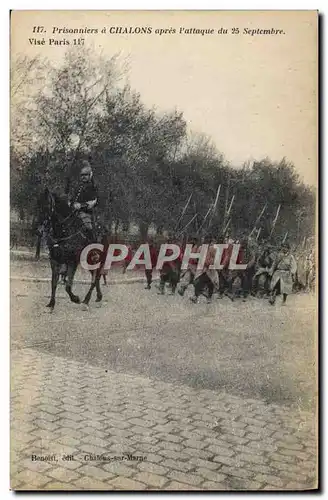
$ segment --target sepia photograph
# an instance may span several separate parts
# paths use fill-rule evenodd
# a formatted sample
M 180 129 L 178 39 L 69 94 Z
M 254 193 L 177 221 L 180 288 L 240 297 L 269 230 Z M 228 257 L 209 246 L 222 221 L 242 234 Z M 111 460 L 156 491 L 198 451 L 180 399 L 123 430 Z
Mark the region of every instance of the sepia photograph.
M 319 489 L 318 442 L 318 118 L 319 14 L 317 10 L 181 11 L 11 10 L 10 15 L 10 489 L 16 491 L 168 491 L 313 491 Z

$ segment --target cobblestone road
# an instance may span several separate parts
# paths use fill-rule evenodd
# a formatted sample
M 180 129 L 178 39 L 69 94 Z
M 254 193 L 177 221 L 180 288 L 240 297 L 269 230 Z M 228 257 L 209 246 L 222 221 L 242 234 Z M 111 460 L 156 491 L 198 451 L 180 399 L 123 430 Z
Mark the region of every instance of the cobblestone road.
M 270 490 L 307 489 L 316 487 L 316 444 L 314 415 L 310 412 L 293 410 L 278 404 L 267 404 L 261 400 L 245 399 L 222 392 L 198 389 L 110 371 L 86 363 L 42 353 L 30 348 L 12 350 L 11 359 L 11 423 L 12 427 L 11 452 L 11 487 L 16 490 L 98 489 L 103 490 Z M 32 455 L 48 457 L 47 461 L 33 460 Z

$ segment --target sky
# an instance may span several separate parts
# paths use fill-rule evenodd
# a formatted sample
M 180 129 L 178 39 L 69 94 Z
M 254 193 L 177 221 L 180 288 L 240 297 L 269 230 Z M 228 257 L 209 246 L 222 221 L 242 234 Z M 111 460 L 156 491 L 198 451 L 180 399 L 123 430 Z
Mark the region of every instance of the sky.
M 246 160 L 259 160 L 267 156 L 277 162 L 284 157 L 293 162 L 302 179 L 307 183 L 317 185 L 317 84 L 318 80 L 317 55 L 317 13 L 313 11 L 242 11 L 238 12 L 220 11 L 156 11 L 120 12 L 88 11 L 21 11 L 12 13 L 11 52 L 13 57 L 20 52 L 32 56 L 37 54 L 59 62 L 68 46 L 49 44 L 49 39 L 66 40 L 72 45 L 74 38 L 84 37 L 86 46 L 91 46 L 97 51 L 110 56 L 117 52 L 129 59 L 129 79 L 132 87 L 140 93 L 145 104 L 165 110 L 176 108 L 183 113 L 191 130 L 209 135 L 228 161 L 238 167 Z M 110 34 L 110 27 L 151 27 L 152 34 Z M 86 28 L 98 29 L 98 34 L 75 35 L 71 34 L 52 34 L 53 29 Z M 275 35 L 256 34 L 252 36 L 243 30 L 272 29 L 283 31 Z M 186 34 L 192 28 L 213 30 L 213 34 Z M 45 46 L 30 44 L 29 38 L 44 38 Z M 33 26 L 44 26 L 45 32 L 33 35 Z M 157 34 L 156 29 L 171 29 L 171 33 Z M 220 28 L 228 30 L 226 34 L 219 33 Z M 232 34 L 233 27 L 240 31 Z M 184 34 L 180 34 L 180 28 L 184 28 Z M 106 27 L 106 33 L 100 32 Z

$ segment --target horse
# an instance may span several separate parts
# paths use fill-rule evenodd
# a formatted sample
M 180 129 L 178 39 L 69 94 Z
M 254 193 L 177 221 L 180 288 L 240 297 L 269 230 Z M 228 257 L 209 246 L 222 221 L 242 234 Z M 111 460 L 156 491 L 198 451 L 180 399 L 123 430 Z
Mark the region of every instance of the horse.
M 51 298 L 47 305 L 53 312 L 56 301 L 56 291 L 62 266 L 66 264 L 67 272 L 67 278 L 65 284 L 65 289 L 71 301 L 76 304 L 80 304 L 80 298 L 72 292 L 72 287 L 74 278 L 79 262 L 81 252 L 87 245 L 91 243 L 83 231 L 82 223 L 75 210 L 69 206 L 67 199 L 61 196 L 56 192 L 51 192 L 47 187 L 39 198 L 38 209 L 38 214 L 39 234 L 43 231 L 46 237 L 52 273 L 51 286 Z M 87 310 L 94 288 L 96 288 L 97 295 L 96 302 L 100 304 L 102 300 L 102 293 L 100 287 L 100 278 L 105 252 L 97 253 L 97 259 L 100 260 L 100 268 L 91 272 L 92 279 L 90 287 L 82 303 Z

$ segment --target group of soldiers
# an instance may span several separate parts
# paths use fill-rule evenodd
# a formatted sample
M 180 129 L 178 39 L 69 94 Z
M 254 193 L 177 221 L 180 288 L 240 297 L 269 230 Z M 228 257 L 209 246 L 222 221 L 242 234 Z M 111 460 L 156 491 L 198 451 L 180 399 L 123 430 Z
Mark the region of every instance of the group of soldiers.
M 215 292 L 220 298 L 225 295 L 232 300 L 240 296 L 245 301 L 249 295 L 267 297 L 271 304 L 275 304 L 276 296 L 281 294 L 285 304 L 288 295 L 298 289 L 305 289 L 310 290 L 314 288 L 315 274 L 314 250 L 302 252 L 295 257 L 287 240 L 280 244 L 274 244 L 270 241 L 263 240 L 259 242 L 250 236 L 244 237 L 239 240 L 224 236 L 215 240 L 211 234 L 207 234 L 204 238 L 197 235 L 188 237 L 184 236 L 182 240 L 172 235 L 166 239 L 166 243 L 176 243 L 181 250 L 180 254 L 175 260 L 165 263 L 160 272 L 159 294 L 165 294 L 166 285 L 170 286 L 172 295 L 177 292 L 183 297 L 188 287 L 193 287 L 194 293 L 190 300 L 197 303 L 201 295 L 205 295 L 210 303 Z M 69 202 L 79 218 L 87 241 L 94 242 L 97 237 L 94 210 L 98 202 L 98 191 L 93 178 L 93 173 L 89 162 L 84 161 L 80 173 L 80 183 L 76 191 L 69 198 Z M 187 270 L 182 270 L 181 266 L 186 243 L 192 244 L 192 253 L 198 253 L 202 244 L 209 245 L 205 262 L 205 266 L 201 269 L 197 269 L 198 259 L 190 259 Z M 147 283 L 146 288 L 150 290 L 153 278 L 153 270 L 156 266 L 158 254 L 158 245 L 150 237 L 148 241 L 153 269 L 145 269 Z M 236 264 L 246 264 L 245 270 L 231 270 L 229 266 L 233 245 L 237 243 L 241 244 Z M 223 252 L 221 261 L 222 269 L 218 270 L 209 268 L 214 262 L 216 251 L 214 244 L 224 243 L 228 246 Z M 103 279 L 106 283 L 106 272 Z M 132 250 L 129 255 L 132 259 Z
M 300 289 L 314 290 L 315 266 L 313 252 L 309 252 L 306 259 L 298 262 L 291 250 L 289 243 L 285 242 L 279 245 L 273 245 L 263 240 L 259 243 L 251 238 L 244 238 L 240 241 L 225 237 L 221 241 L 229 246 L 223 251 L 221 262 L 222 269 L 218 270 L 209 268 L 214 262 L 216 251 L 214 244 L 221 242 L 214 241 L 212 235 L 208 235 L 201 240 L 195 235 L 185 242 L 192 245 L 192 253 L 198 253 L 202 244 L 209 245 L 203 269 L 197 269 L 198 260 L 191 258 L 185 271 L 181 269 L 184 250 L 182 244 L 175 238 L 168 238 L 167 242 L 179 244 L 182 249 L 179 256 L 173 261 L 166 262 L 160 272 L 160 281 L 158 287 L 158 294 L 165 294 L 166 284 L 171 289 L 171 293 L 183 296 L 189 287 L 193 288 L 192 302 L 197 303 L 202 295 L 205 295 L 210 304 L 215 293 L 221 298 L 226 295 L 232 301 L 240 297 L 244 302 L 250 295 L 269 299 L 269 303 L 274 305 L 277 295 L 282 295 L 282 303 L 285 304 L 289 294 Z M 246 265 L 245 270 L 231 270 L 229 267 L 233 246 L 236 242 L 240 244 L 238 257 L 236 263 Z M 157 249 L 154 241 L 152 237 L 148 240 L 153 268 L 155 268 L 157 259 Z M 152 279 L 152 271 L 146 269 L 147 289 L 151 289 Z M 302 282 L 299 278 L 300 265 L 305 265 Z

